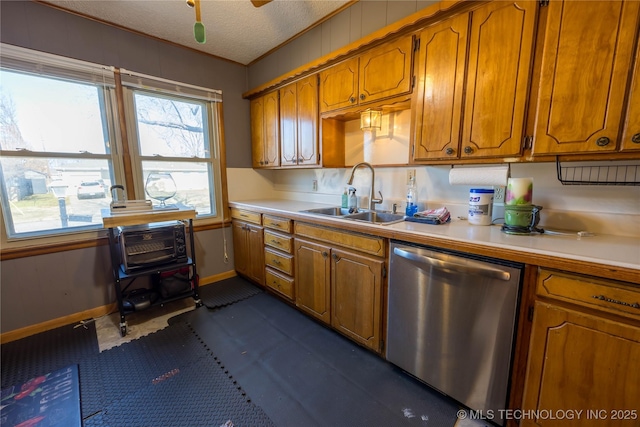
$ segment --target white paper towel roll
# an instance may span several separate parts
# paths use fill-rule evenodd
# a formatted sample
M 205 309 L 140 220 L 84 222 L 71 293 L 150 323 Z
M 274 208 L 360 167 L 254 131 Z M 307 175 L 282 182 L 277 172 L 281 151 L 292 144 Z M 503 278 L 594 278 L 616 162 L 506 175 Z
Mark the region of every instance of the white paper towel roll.
M 449 179 L 449 183 L 452 185 L 471 185 L 494 186 L 506 186 L 509 175 L 509 168 L 508 164 L 503 166 L 487 167 L 455 167 L 450 170 Z

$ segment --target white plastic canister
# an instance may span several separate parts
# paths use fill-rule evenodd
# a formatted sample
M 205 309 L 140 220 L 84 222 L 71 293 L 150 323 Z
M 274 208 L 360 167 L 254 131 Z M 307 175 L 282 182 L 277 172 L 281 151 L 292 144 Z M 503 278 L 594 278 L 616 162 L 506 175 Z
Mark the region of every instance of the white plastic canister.
M 492 221 L 492 211 L 494 195 L 494 189 L 470 189 L 468 219 L 469 223 L 476 225 L 491 225 Z

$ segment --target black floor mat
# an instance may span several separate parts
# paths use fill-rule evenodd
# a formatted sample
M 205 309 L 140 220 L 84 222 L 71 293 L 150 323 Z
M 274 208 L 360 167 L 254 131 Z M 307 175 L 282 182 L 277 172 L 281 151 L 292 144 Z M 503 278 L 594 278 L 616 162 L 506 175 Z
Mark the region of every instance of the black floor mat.
M 179 322 L 162 330 L 100 353 L 94 324 L 87 325 L 87 329 L 68 326 L 2 345 L 2 389 L 72 364 L 79 364 L 81 414 L 84 427 L 197 426 L 221 426 L 228 421 L 237 426 L 270 426 L 274 425 L 261 408 L 252 403 L 249 397 L 220 361 L 186 323 Z
M 82 416 L 85 427 L 166 426 L 219 426 L 229 421 L 238 426 L 276 425 L 280 426 L 401 426 L 452 427 L 455 423 L 458 404 L 412 378 L 378 356 L 358 346 L 334 331 L 314 321 L 294 308 L 239 278 L 233 278 L 223 284 L 214 297 L 216 310 L 198 309 L 182 314 L 168 328 L 100 353 L 93 324 L 83 328 L 64 327 L 2 346 L 2 389 L 71 364 L 79 365 Z
M 226 366 L 235 379 L 278 426 L 387 426 L 416 425 L 445 427 L 455 425 L 458 406 L 453 401 L 410 377 L 378 356 L 356 345 L 335 332 L 319 324 L 270 295 L 264 293 L 216 311 L 199 311 L 187 313 L 183 317 Z
M 158 332 L 103 352 L 97 356 L 83 361 L 80 366 L 82 410 L 85 427 L 114 426 L 219 426 L 230 420 L 236 426 L 269 426 L 274 425 L 263 411 L 252 403 L 250 399 L 221 363 L 185 323 L 177 323 Z
M 30 379 L 62 368 L 77 363 L 82 359 L 94 356 L 100 352 L 94 323 L 90 323 L 85 326 L 74 328 L 74 325 L 69 325 L 44 332 L 12 342 L 0 345 L 1 375 L 1 388 L 4 389 L 13 385 L 23 383 Z
M 228 305 L 246 299 L 263 291 L 261 289 L 251 284 L 247 281 L 237 276 L 204 286 L 199 288 L 199 294 L 204 306 L 211 309 Z

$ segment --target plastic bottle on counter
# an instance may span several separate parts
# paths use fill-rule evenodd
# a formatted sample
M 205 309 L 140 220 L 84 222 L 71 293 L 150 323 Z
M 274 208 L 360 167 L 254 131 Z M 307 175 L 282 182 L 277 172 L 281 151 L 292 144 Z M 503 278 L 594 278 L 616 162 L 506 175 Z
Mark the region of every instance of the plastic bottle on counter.
M 407 204 L 405 214 L 407 216 L 413 217 L 414 214 L 418 212 L 417 201 L 417 190 L 415 182 L 415 177 L 412 177 L 408 186 L 407 191 L 407 201 L 406 199 Z
M 348 199 L 349 197 L 347 192 L 347 188 L 345 186 L 344 192 L 342 195 L 341 208 L 347 209 L 348 207 Z
M 349 212 L 356 212 L 357 210 L 357 202 L 356 189 L 350 186 L 349 191 L 348 202 L 348 206 Z

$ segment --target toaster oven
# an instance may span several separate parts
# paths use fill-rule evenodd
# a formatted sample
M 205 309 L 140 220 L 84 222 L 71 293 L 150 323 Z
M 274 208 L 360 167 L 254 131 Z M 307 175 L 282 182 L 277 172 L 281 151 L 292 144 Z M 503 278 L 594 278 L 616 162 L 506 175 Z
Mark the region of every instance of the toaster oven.
M 116 231 L 116 239 L 122 267 L 125 273 L 130 273 L 147 268 L 163 264 L 182 263 L 188 261 L 185 223 L 178 221 L 171 221 L 131 226 L 119 226 Z

